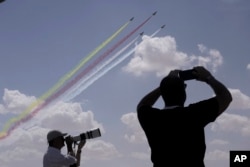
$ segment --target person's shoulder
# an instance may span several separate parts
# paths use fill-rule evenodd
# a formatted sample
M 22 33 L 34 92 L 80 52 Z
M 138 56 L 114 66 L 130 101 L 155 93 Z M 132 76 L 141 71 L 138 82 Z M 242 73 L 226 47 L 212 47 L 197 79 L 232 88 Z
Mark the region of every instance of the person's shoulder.
M 196 103 L 191 104 L 187 107 L 186 108 L 189 114 L 190 114 L 195 117 L 199 117 L 200 120 L 205 120 L 202 122 L 206 122 L 204 124 L 206 125 L 207 123 L 212 122 L 218 117 L 219 105 L 217 100 L 215 99 L 217 98 L 211 98 L 206 100 L 200 101 Z
M 137 108 L 137 112 L 138 112 L 146 111 L 152 108 L 151 106 L 147 105 L 142 105 L 138 107 Z
M 160 109 L 152 107 L 152 106 L 147 105 L 143 105 L 138 108 L 137 109 L 137 114 L 138 118 L 143 119 L 141 118 L 146 118 L 151 117 L 156 115 L 160 115 L 156 113 L 160 113 L 157 111 L 161 111 Z
M 195 102 L 197 103 L 192 103 L 190 104 L 186 107 L 184 108 L 191 108 L 195 107 L 204 108 L 209 107 L 207 108 L 214 107 L 218 107 L 218 102 L 216 98 L 214 97 L 212 98 L 206 99 L 201 101 Z
M 138 114 L 140 112 L 146 112 L 156 110 L 160 110 L 160 109 L 152 107 L 153 106 L 147 105 L 143 105 L 137 108 L 137 110 Z

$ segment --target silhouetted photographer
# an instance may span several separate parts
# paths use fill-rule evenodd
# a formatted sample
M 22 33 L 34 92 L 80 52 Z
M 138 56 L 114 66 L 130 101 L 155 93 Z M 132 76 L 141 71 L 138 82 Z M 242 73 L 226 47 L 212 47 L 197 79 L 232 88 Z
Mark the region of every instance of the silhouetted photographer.
M 169 73 L 169 75 L 162 79 L 160 86 L 149 93 L 140 101 L 137 107 L 138 120 L 146 135 L 151 151 L 151 160 L 154 167 L 164 167 L 169 166 L 180 167 L 184 166 L 197 167 L 204 167 L 204 158 L 206 149 L 204 128 L 210 123 L 215 121 L 220 114 L 226 110 L 232 100 L 232 97 L 229 91 L 221 82 L 214 78 L 210 72 L 203 67 L 199 66 L 187 71 L 174 70 Z M 211 87 L 215 94 L 215 96 L 195 103 L 184 106 L 186 99 L 186 87 L 185 80 L 189 80 L 194 79 L 205 83 Z M 153 106 L 161 95 L 165 105 L 163 109 L 154 108 Z
M 74 142 L 74 140 L 71 136 L 67 136 L 67 133 L 63 133 L 57 130 L 53 130 L 49 132 L 48 132 L 47 136 L 48 146 L 49 144 L 48 149 L 43 158 L 43 167 L 75 167 L 80 166 L 81 152 L 82 147 L 85 145 L 86 141 L 85 139 L 80 141 L 78 145 L 77 151 L 75 153 L 72 146 Z M 67 146 L 67 152 L 69 152 L 65 155 L 61 153 L 61 149 L 65 146 L 65 142 Z

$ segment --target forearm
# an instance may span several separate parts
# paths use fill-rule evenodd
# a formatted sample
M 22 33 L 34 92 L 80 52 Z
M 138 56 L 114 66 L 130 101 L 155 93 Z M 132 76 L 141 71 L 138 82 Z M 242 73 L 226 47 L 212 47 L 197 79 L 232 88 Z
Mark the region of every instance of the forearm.
M 67 148 L 68 154 L 75 157 L 76 156 L 73 150 L 72 146 L 67 145 Z
M 207 84 L 210 85 L 210 86 L 213 90 L 215 94 L 219 104 L 219 113 L 220 115 L 223 111 L 227 110 L 226 109 L 229 105 L 232 100 L 232 98 L 231 94 L 227 88 L 226 88 L 224 84 L 223 84 L 219 81 L 213 77 L 211 76 L 209 76 L 206 81 Z
M 77 162 L 77 166 L 80 166 L 81 156 L 81 150 L 77 150 L 76 155 Z
M 86 143 L 86 140 L 82 140 L 81 142 L 80 140 L 80 144 L 79 142 L 76 154 L 77 163 L 75 164 L 78 166 L 80 166 L 81 156 L 82 149 Z
M 142 98 L 137 107 L 137 109 L 142 106 L 145 105 L 153 106 L 160 96 L 161 94 L 160 89 L 159 87 L 155 89 Z
M 68 154 L 74 157 L 75 157 L 76 161 L 77 162 L 72 165 L 69 166 L 71 167 L 76 167 L 80 166 L 80 161 L 81 151 L 80 153 L 77 149 L 77 152 L 74 151 L 72 147 L 67 147 L 68 151 Z

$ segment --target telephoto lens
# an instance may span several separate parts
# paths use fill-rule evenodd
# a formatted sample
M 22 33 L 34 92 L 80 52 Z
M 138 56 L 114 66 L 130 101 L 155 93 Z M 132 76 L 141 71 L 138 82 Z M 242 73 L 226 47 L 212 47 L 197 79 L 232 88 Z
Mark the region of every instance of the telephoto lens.
M 100 129 L 98 128 L 96 129 L 95 129 L 88 131 L 84 133 L 81 133 L 80 135 L 72 137 L 73 141 L 80 141 L 88 139 L 92 139 L 98 137 L 102 136 L 101 135 Z

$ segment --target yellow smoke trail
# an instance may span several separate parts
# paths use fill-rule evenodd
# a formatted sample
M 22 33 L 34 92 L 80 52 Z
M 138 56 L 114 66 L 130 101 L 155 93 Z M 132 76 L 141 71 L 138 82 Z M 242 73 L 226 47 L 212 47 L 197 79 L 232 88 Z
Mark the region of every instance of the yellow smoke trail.
M 43 103 L 49 97 L 54 93 L 67 81 L 85 64 L 93 57 L 103 48 L 110 42 L 120 33 L 125 29 L 132 20 L 131 19 L 122 26 L 112 35 L 85 57 L 82 59 L 78 65 L 65 75 L 51 88 L 45 93 L 22 112 L 21 114 L 16 117 L 12 118 L 5 124 L 0 133 L 0 140 L 8 135 L 8 131 L 11 127 L 11 125 L 19 121 L 24 118 L 34 109 Z
M 125 24 L 110 37 L 106 40 L 99 46 L 95 49 L 88 55 L 82 60 L 80 62 L 77 66 L 61 78 L 51 89 L 40 98 L 40 100 L 44 100 L 45 99 L 51 95 L 55 92 L 68 80 L 85 64 L 94 56 L 103 48 L 112 40 L 130 23 L 130 21 L 129 21 Z

